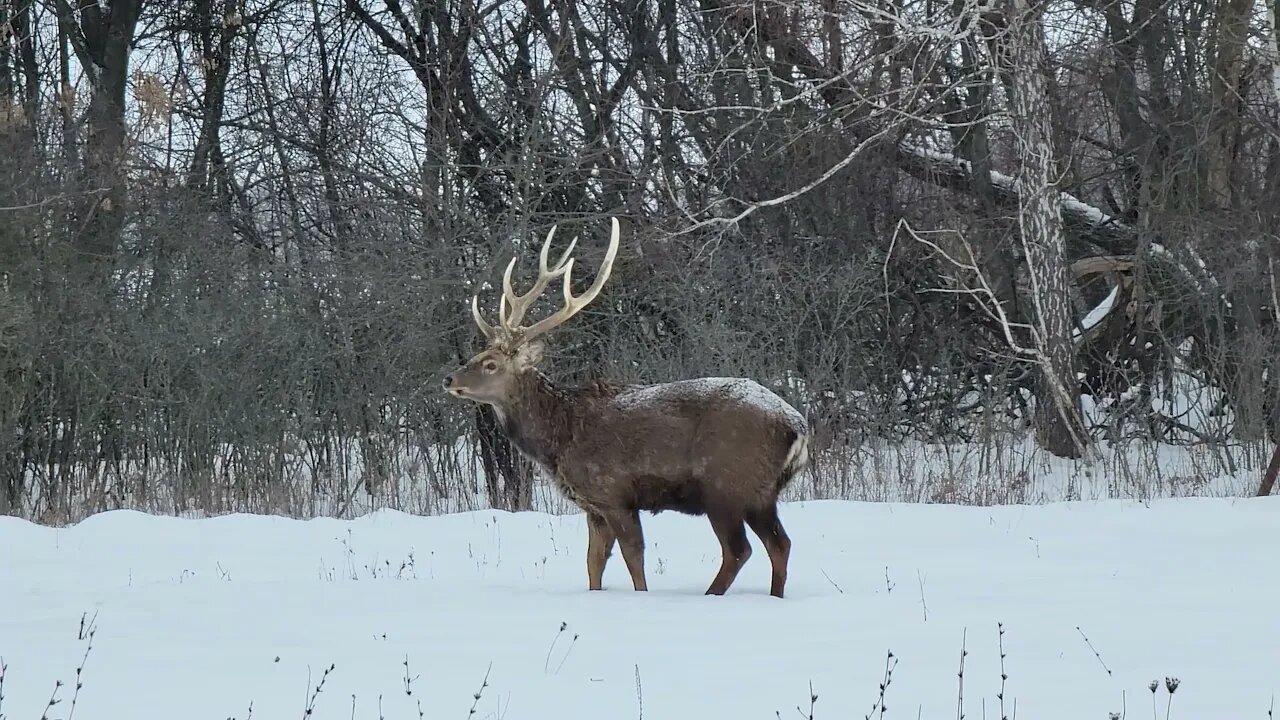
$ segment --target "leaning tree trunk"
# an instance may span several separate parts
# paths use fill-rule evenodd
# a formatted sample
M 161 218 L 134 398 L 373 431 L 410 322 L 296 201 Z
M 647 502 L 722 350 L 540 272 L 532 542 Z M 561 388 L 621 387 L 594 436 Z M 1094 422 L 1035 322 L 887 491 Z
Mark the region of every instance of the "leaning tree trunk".
M 1015 179 L 1021 237 L 1030 276 L 1035 327 L 1034 337 L 1039 364 L 1035 426 L 1038 443 L 1056 456 L 1076 458 L 1084 454 L 1085 436 L 1079 410 L 1072 328 L 1071 290 L 1061 216 L 1061 199 L 1053 179 L 1055 175 L 1051 109 L 1043 69 L 1046 52 L 1041 15 L 1045 3 L 1035 0 L 1008 0 L 1009 23 L 1001 51 L 1008 66 L 1013 126 L 1021 158 Z

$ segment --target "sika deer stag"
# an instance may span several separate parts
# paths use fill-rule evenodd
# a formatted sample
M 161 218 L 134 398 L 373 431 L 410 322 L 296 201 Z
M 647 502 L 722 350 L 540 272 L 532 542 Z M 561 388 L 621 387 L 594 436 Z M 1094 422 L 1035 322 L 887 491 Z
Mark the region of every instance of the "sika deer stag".
M 536 369 L 544 351 L 541 337 L 579 312 L 597 296 L 610 273 L 619 243 L 619 224 L 614 218 L 609 248 L 596 280 L 584 294 L 575 297 L 571 290 L 572 253 L 576 238 L 554 266 L 548 266 L 548 252 L 556 227 L 551 229 L 541 250 L 539 275 L 531 291 L 517 296 L 511 285 L 514 257 L 505 272 L 497 327 L 482 319 L 475 296 L 472 300 L 473 318 L 490 345 L 442 380 L 445 390 L 456 397 L 491 405 L 507 438 L 526 456 L 543 468 L 567 497 L 585 511 L 589 530 L 587 564 L 589 590 L 601 590 L 604 569 L 616 540 L 636 591 L 646 590 L 643 535 L 638 511 L 660 512 L 668 509 L 692 515 L 706 515 L 722 547 L 722 565 L 706 593 L 725 594 L 751 553 L 743 522 L 760 537 L 772 564 L 771 596 L 783 597 L 791 543 L 778 517 L 777 495 L 808 462 L 808 426 L 803 416 L 778 396 L 749 378 L 705 378 L 623 388 L 600 380 L 575 388 L 559 387 Z M 553 279 L 563 277 L 564 308 L 526 328 L 520 325 L 530 305 Z

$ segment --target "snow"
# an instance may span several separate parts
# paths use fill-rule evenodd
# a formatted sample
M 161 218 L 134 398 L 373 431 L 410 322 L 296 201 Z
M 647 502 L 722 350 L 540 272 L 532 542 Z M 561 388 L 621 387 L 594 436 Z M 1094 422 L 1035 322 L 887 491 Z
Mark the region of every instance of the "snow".
M 1196 285 L 1199 290 L 1206 291 L 1199 279 L 1203 278 L 1216 289 L 1217 296 L 1228 310 L 1234 306 L 1221 288 L 1220 284 L 1203 259 L 1193 247 L 1188 246 L 1183 249 L 1191 258 L 1200 272 L 1194 273 L 1177 259 L 1174 254 L 1157 241 L 1148 245 L 1150 253 L 1166 259 L 1187 279 Z M 1109 226 L 1128 228 L 1126 224 L 1095 206 L 1087 203 L 1067 192 L 1059 192 L 1060 201 L 1063 209 L 1091 226 L 1099 228 Z M 932 149 L 903 143 L 898 146 L 904 152 L 913 154 L 927 161 L 949 164 L 972 174 L 971 162 L 953 154 Z M 989 172 L 992 183 L 1016 195 L 1015 179 L 1011 176 L 994 170 Z
M 1104 299 L 1087 313 L 1080 323 L 1080 329 L 1075 330 L 1073 334 L 1077 340 L 1094 327 L 1104 320 L 1111 311 L 1117 298 L 1119 290 L 1119 285 L 1115 285 Z
M 1170 718 L 1264 717 L 1280 682 L 1274 668 L 1280 635 L 1271 601 L 1280 583 L 1257 552 L 1274 545 L 1280 500 L 1250 498 L 1088 502 L 992 507 L 828 501 L 784 504 L 781 514 L 794 543 L 786 599 L 768 597 L 769 562 L 759 546 L 727 596 L 702 596 L 719 562 L 719 550 L 705 520 L 672 514 L 645 517 L 649 593 L 634 593 L 619 555 L 607 567 L 604 592 L 586 592 L 583 516 L 484 511 L 423 518 L 386 510 L 348 521 L 243 515 L 191 520 L 114 510 L 61 529 L 0 517 L 0 645 L 5 671 L 1 714 L 13 718 L 39 718 L 58 680 L 64 681 L 52 717 L 68 717 L 78 667 L 84 666 L 75 717 L 140 720 L 197 717 L 301 717 L 325 670 L 331 666 L 311 718 L 400 718 L 427 717 L 522 718 L 770 718 L 808 711 L 812 684 L 815 718 L 864 717 L 877 698 L 889 650 L 897 663 L 886 695 L 887 717 L 956 717 L 962 643 L 964 716 L 998 718 L 1002 644 L 1006 715 L 1041 719 L 1107 718 L 1109 712 L 1166 717 L 1165 677 L 1179 678 Z M 90 651 L 78 637 L 82 615 L 95 630 Z
M 1105 213 L 1095 206 L 1083 202 L 1070 193 L 1060 192 L 1062 206 L 1084 218 L 1093 226 L 1115 225 L 1124 226 L 1119 220 Z
M 1148 245 L 1150 253 L 1166 259 L 1189 281 L 1200 291 L 1210 294 L 1201 281 L 1202 278 L 1214 288 L 1213 292 L 1227 310 L 1233 309 L 1233 303 L 1221 289 L 1221 285 L 1203 259 L 1193 247 L 1186 246 L 1183 251 L 1189 255 L 1200 272 L 1194 273 L 1158 241 Z M 1111 226 L 1128 229 L 1127 225 L 1116 218 L 1066 192 L 1059 192 L 1060 203 L 1064 211 L 1096 228 Z M 973 170 L 969 161 L 949 153 L 928 148 L 899 143 L 900 150 L 928 161 L 952 165 L 972 174 Z M 1015 180 L 1012 176 L 994 170 L 989 172 L 992 183 L 1016 195 Z
M 1084 202 L 1072 194 L 1065 192 L 1059 192 L 1060 201 L 1063 208 L 1069 211 L 1095 227 L 1110 225 L 1125 227 L 1125 224 L 1094 206 Z M 949 164 L 963 169 L 967 172 L 972 173 L 971 163 L 967 160 L 950 153 L 929 148 L 901 143 L 898 147 L 904 152 L 913 154 L 927 161 Z M 1016 181 L 1013 176 L 993 170 L 990 174 L 992 183 L 1014 193 L 1014 188 Z
M 623 407 L 637 407 L 684 397 L 718 394 L 749 404 L 783 419 L 799 434 L 806 434 L 808 430 L 805 418 L 792 406 L 777 395 L 756 381 L 745 378 L 715 377 L 703 377 L 638 387 L 625 390 L 617 395 L 615 401 Z

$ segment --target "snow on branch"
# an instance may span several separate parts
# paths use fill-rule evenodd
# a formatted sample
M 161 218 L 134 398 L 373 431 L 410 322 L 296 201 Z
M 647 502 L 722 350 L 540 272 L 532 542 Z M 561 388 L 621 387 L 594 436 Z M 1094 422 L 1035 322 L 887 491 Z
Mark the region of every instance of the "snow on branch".
M 1067 227 L 1090 238 L 1092 242 L 1114 254 L 1132 253 L 1137 247 L 1137 234 L 1134 229 L 1121 221 L 1067 193 L 1061 193 L 1061 206 L 1062 220 Z M 970 162 L 954 155 L 899 142 L 897 146 L 898 165 L 908 174 L 935 185 L 971 193 L 977 193 Z M 990 174 L 990 185 L 998 200 L 1011 203 L 1017 200 L 1014 179 L 1008 175 L 993 171 Z
M 1071 265 L 1072 275 L 1078 279 L 1099 274 L 1109 276 L 1112 280 L 1111 290 L 1098 304 L 1087 312 L 1073 332 L 1073 339 L 1078 344 L 1082 342 L 1109 317 L 1118 304 L 1121 292 L 1131 281 L 1131 277 L 1127 280 L 1122 274 L 1132 272 L 1134 262 L 1131 256 L 1094 256 L 1080 259 Z
M 1086 237 L 1094 244 L 1114 255 L 1132 255 L 1139 249 L 1138 233 L 1133 227 L 1066 192 L 1061 192 L 1061 219 L 1067 228 Z M 916 178 L 934 185 L 972 194 L 978 193 L 970 162 L 955 155 L 905 143 L 898 143 L 896 147 L 897 162 L 901 169 Z M 1147 252 L 1175 270 L 1202 295 L 1215 297 L 1230 310 L 1231 304 L 1220 284 L 1194 248 L 1187 247 L 1182 250 L 1193 260 L 1194 268 L 1183 262 L 1169 249 L 1159 242 L 1152 242 L 1146 247 Z M 989 185 L 997 201 L 1014 204 L 1018 199 L 1013 177 L 996 171 L 990 171 Z
M 1080 340 L 1107 317 L 1113 309 L 1120 290 L 1120 285 L 1113 285 L 1108 295 L 1096 306 L 1090 310 L 1080 322 L 1080 327 L 1073 332 L 1075 340 Z

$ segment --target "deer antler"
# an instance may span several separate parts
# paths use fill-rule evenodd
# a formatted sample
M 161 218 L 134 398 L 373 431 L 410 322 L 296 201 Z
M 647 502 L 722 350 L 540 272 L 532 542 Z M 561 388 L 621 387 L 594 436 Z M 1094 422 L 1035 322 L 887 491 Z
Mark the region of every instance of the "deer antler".
M 566 259 L 576 244 L 576 236 L 554 268 L 549 268 L 547 254 L 557 227 L 553 226 L 549 232 L 540 253 L 539 277 L 531 291 L 523 296 L 516 296 L 511 285 L 511 275 L 517 260 L 516 256 L 512 258 L 505 271 L 503 285 L 504 292 L 500 300 L 498 329 L 485 321 L 478 308 L 478 295 L 473 295 L 472 302 L 473 319 L 487 340 L 493 341 L 501 331 L 510 335 L 514 325 L 518 323 L 534 300 L 545 288 L 550 280 L 567 271 Z M 507 309 L 509 296 L 513 309 L 509 316 Z
M 577 237 L 573 239 L 554 267 L 548 268 L 548 250 L 558 226 L 553 226 L 546 237 L 539 256 L 539 270 L 538 277 L 530 291 L 522 295 L 516 295 L 511 282 L 512 274 L 517 258 L 513 257 L 504 272 L 502 305 L 510 305 L 510 312 L 506 314 L 500 306 L 500 322 L 505 329 L 514 333 L 527 310 L 545 289 L 551 280 L 567 273 L 572 264 L 570 254 L 576 245 Z
M 497 330 L 483 319 L 478 307 L 478 295 L 473 295 L 471 306 L 474 320 L 484 336 L 486 340 L 491 341 L 495 339 Z
M 516 261 L 513 256 L 504 274 L 503 291 L 499 311 L 499 327 L 495 328 L 481 317 L 478 307 L 478 296 L 473 296 L 472 305 L 473 318 L 486 338 L 491 341 L 501 332 L 512 338 L 524 342 L 546 333 L 578 313 L 596 297 L 609 277 L 619 244 L 620 231 L 617 219 L 613 217 L 610 243 L 604 260 L 592 286 L 580 296 L 575 297 L 571 290 L 572 268 L 575 260 L 569 256 L 576 245 L 576 236 L 552 268 L 548 266 L 548 252 L 557 226 L 551 228 L 540 251 L 538 277 L 530 291 L 518 296 L 512 286 L 511 277 Z M 564 307 L 552 315 L 526 328 L 519 326 L 527 310 L 553 279 L 563 276 Z
M 617 218 L 611 218 L 612 227 L 610 241 L 604 260 L 592 285 L 581 295 L 576 297 L 572 294 L 571 285 L 572 270 L 574 259 L 570 258 L 563 268 L 563 287 L 564 307 L 552 315 L 524 329 L 512 327 L 513 332 L 518 330 L 526 341 L 542 335 L 558 326 L 576 314 L 594 300 L 611 274 L 612 266 L 619 246 L 620 230 Z

